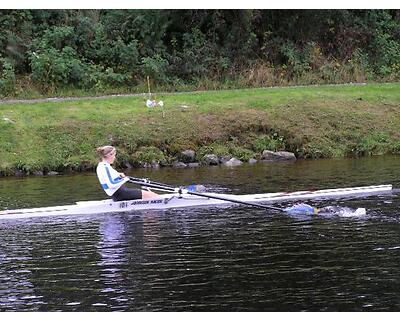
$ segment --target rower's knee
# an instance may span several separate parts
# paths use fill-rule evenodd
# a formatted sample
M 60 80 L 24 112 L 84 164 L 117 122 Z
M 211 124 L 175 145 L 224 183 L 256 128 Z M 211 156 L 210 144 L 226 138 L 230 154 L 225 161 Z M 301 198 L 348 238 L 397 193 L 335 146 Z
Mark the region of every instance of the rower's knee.
M 159 196 L 159 195 L 151 191 L 148 191 L 142 190 L 142 199 L 149 199 L 158 198 Z

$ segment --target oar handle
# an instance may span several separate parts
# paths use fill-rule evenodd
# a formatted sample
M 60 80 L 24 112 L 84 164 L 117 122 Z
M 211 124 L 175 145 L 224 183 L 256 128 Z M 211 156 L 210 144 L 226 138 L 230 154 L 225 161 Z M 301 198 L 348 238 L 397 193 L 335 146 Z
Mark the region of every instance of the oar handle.
M 144 183 L 148 184 L 157 185 L 159 187 L 163 187 L 171 189 L 176 189 L 173 186 L 157 182 L 150 181 L 149 179 L 143 178 L 128 177 L 130 182 L 138 184 Z
M 178 192 L 178 189 L 172 186 L 160 183 L 154 182 L 151 181 L 147 179 L 143 179 L 131 177 L 128 177 L 129 181 L 129 182 L 140 185 L 142 186 L 151 188 L 151 187 L 160 189 L 161 190 L 172 192 Z
M 239 204 L 257 207 L 265 209 L 270 209 L 280 211 L 282 212 L 286 210 L 278 207 L 268 206 L 260 204 L 248 202 L 236 199 L 232 199 L 224 197 L 219 196 L 214 194 L 205 194 L 197 192 L 186 190 L 181 189 L 183 188 L 176 188 L 170 185 L 165 184 L 151 181 L 147 179 L 143 179 L 131 177 L 128 177 L 130 182 L 143 186 L 151 188 L 152 187 L 171 192 L 176 192 L 181 194 L 184 193 L 197 196 L 220 200 Z

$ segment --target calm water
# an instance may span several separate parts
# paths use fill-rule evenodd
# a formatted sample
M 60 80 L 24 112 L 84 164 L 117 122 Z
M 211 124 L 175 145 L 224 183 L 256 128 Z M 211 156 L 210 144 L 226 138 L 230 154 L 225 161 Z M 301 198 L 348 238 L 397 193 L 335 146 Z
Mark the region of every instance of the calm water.
M 333 205 L 367 208 L 367 216 L 363 218 L 293 218 L 280 213 L 241 206 L 226 208 L 208 208 L 166 211 L 10 220 L 0 220 L 0 311 L 34 311 L 252 311 L 400 311 L 400 198 L 396 196 L 377 196 L 364 199 L 334 200 L 327 202 L 307 202 L 316 206 Z M 400 187 L 400 157 L 377 157 L 368 159 L 309 161 L 299 161 L 295 163 L 261 164 L 236 168 L 201 168 L 186 170 L 133 171 L 129 174 L 178 185 L 201 183 L 213 190 L 235 193 L 248 193 L 325 188 L 392 183 L 395 187 Z M 94 174 L 57 177 L 0 178 L 0 209 L 68 204 L 78 200 L 102 199 L 103 195 Z

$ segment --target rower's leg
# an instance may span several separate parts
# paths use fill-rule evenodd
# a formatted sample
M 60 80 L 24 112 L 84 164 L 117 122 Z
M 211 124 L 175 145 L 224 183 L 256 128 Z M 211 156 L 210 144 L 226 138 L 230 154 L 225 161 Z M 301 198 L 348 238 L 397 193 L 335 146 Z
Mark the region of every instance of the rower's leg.
M 159 195 L 151 191 L 142 190 L 142 199 L 150 199 L 159 198 Z

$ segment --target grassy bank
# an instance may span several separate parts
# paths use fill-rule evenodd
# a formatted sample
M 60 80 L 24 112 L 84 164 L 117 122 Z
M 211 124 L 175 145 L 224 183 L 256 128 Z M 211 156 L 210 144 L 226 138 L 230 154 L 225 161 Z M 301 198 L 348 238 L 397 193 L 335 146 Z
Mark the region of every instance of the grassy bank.
M 118 165 L 122 167 L 128 165 L 138 166 L 153 162 L 170 163 L 179 157 L 180 151 L 193 148 L 199 161 L 204 154 L 231 155 L 244 160 L 258 156 L 265 149 L 293 151 L 298 157 L 309 158 L 359 156 L 389 153 L 400 153 L 400 83 L 357 86 L 332 86 L 274 89 L 254 89 L 157 96 L 165 102 L 164 117 L 160 109 L 146 109 L 144 97 L 123 97 L 100 100 L 90 100 L 25 104 L 0 104 L 0 175 L 10 175 L 19 170 L 29 174 L 39 170 L 71 171 L 92 170 L 98 161 L 94 152 L 96 146 L 111 144 L 119 149 Z

